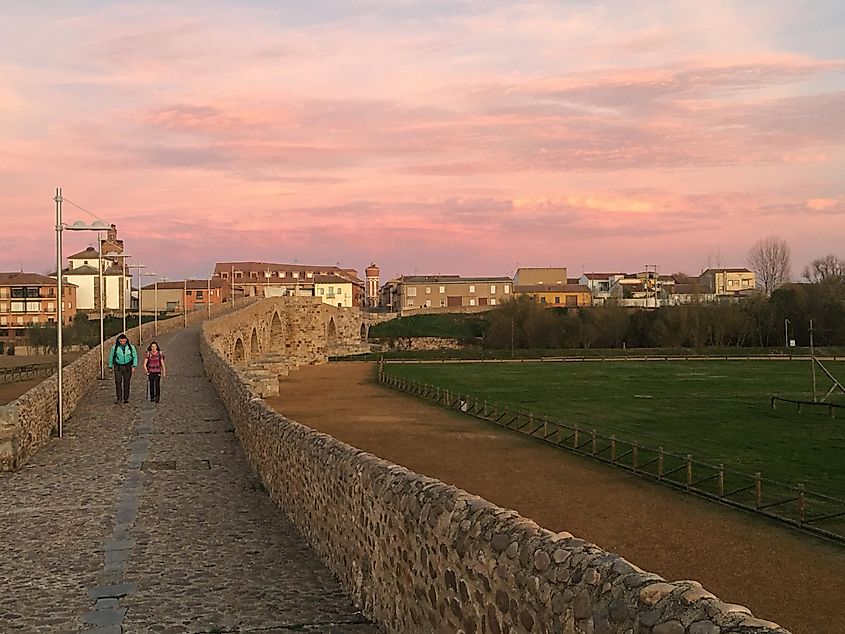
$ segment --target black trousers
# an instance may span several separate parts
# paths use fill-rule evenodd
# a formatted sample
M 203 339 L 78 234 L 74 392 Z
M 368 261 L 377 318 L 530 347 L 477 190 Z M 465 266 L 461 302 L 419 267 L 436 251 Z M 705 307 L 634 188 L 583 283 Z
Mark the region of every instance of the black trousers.
M 130 385 L 132 374 L 132 368 L 131 364 L 120 365 L 115 363 L 114 368 L 115 383 L 116 393 L 116 399 L 119 400 L 128 401 L 129 397 Z
M 150 401 L 158 401 L 160 398 L 160 389 L 161 373 L 155 373 L 151 372 L 148 376 L 149 382 L 149 393 Z

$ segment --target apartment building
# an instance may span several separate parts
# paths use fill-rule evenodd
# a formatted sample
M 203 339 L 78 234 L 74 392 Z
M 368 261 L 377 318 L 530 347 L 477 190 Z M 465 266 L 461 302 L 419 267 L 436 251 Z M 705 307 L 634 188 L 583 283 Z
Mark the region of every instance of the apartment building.
M 0 340 L 10 343 L 18 342 L 25 338 L 27 327 L 34 324 L 55 323 L 57 311 L 57 279 L 36 273 L 14 272 L 0 272 Z M 63 316 L 65 323 L 69 323 L 76 314 L 76 285 L 63 283 L 62 291 L 63 299 Z
M 591 295 L 591 300 L 593 305 L 602 305 L 611 297 L 610 290 L 613 285 L 619 280 L 624 278 L 626 274 L 621 272 L 607 273 L 600 273 L 593 272 L 589 273 L 583 273 L 578 280 L 578 283 L 589 288 Z
M 337 266 L 285 264 L 249 261 L 251 262 L 219 262 L 215 264 L 214 277 L 224 280 L 232 285 L 233 291 L 237 297 L 284 295 L 309 296 L 316 296 L 315 278 L 321 276 L 338 276 L 352 284 L 352 306 L 361 306 L 364 298 L 365 288 L 364 282 L 359 278 L 355 269 L 343 268 Z
M 470 312 L 488 310 L 512 297 L 513 281 L 507 277 L 463 277 L 456 275 L 416 276 L 402 276 L 390 281 L 382 288 L 381 305 L 391 311 L 398 312 L 403 316 L 416 313 L 449 312 Z
M 700 283 L 706 285 L 709 291 L 719 297 L 735 297 L 747 294 L 756 289 L 756 277 L 755 273 L 746 268 L 708 268 L 699 275 Z

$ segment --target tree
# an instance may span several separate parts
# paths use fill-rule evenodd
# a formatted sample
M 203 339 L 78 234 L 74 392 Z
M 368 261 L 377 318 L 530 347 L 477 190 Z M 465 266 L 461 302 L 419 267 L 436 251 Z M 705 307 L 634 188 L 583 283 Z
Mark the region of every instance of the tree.
M 760 240 L 753 245 L 748 254 L 748 266 L 756 273 L 757 285 L 767 295 L 789 281 L 791 262 L 790 248 L 784 240 L 775 236 L 770 236 Z
M 833 254 L 829 254 L 823 257 L 815 259 L 804 269 L 803 276 L 808 282 L 816 283 L 831 279 L 835 279 L 840 280 L 845 279 L 845 262 Z

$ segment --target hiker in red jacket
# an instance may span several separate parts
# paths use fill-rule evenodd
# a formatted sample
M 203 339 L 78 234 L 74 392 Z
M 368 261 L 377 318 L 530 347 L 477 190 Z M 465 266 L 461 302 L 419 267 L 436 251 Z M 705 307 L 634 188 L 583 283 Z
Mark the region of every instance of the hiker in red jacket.
M 145 356 L 143 366 L 144 370 L 148 377 L 149 383 L 149 395 L 150 401 L 156 403 L 160 402 L 160 386 L 161 378 L 166 376 L 166 368 L 164 359 L 164 355 L 156 342 L 151 342 L 148 347 Z

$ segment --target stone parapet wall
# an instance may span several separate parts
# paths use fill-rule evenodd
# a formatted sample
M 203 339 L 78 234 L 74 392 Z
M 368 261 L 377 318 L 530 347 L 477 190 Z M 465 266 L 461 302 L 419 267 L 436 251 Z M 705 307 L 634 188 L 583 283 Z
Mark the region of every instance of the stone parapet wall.
M 282 508 L 352 595 L 358 607 L 387 633 L 598 634 L 786 634 L 777 624 L 755 619 L 745 607 L 724 603 L 692 581 L 669 582 L 568 533 L 555 534 L 516 514 L 454 487 L 373 456 L 276 413 L 253 390 L 241 369 L 232 365 L 225 349 L 217 348 L 229 320 L 225 318 L 205 323 L 200 346 L 206 371 L 225 404 L 247 456 L 273 501 Z
M 42 446 L 48 442 L 51 435 L 58 427 L 58 376 L 53 374 L 10 403 L 0 407 L 0 471 L 12 471 L 20 467 Z M 63 398 L 63 420 L 68 420 L 76 407 L 100 374 L 100 346 L 98 345 L 63 368 L 62 386 Z M 204 320 L 207 316 L 207 311 L 197 311 L 186 315 L 158 321 L 157 329 L 159 335 L 182 328 L 185 321 L 190 325 Z M 153 340 L 157 326 L 152 322 L 143 323 L 142 341 L 146 344 Z M 137 326 L 127 331 L 130 341 L 137 346 L 139 330 Z M 212 307 L 212 316 L 231 311 L 228 304 Z M 106 356 L 115 340 L 111 338 L 105 341 L 104 352 Z

